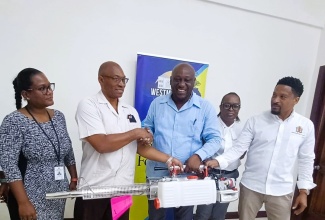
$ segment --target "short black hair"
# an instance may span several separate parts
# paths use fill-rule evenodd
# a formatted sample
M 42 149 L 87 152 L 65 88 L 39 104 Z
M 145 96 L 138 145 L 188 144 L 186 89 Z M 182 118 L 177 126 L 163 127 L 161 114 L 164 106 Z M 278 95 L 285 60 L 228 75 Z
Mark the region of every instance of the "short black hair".
M 230 95 L 234 95 L 238 97 L 239 101 L 241 101 L 239 95 L 237 93 L 233 92 L 228 92 L 230 93 L 225 94 L 222 99 L 220 104 L 222 104 L 223 103 L 226 96 Z
M 295 96 L 299 97 L 303 94 L 304 88 L 304 87 L 301 81 L 297 78 L 295 78 L 291 76 L 287 76 L 279 80 L 276 85 L 284 85 L 288 86 L 292 88 L 292 92 L 293 92 Z
M 16 109 L 20 109 L 22 107 L 22 103 L 21 102 L 22 100 L 21 93 L 24 89 L 25 90 L 29 89 L 32 83 L 32 78 L 34 75 L 42 73 L 42 72 L 36 69 L 32 68 L 26 68 L 21 71 L 20 71 L 16 77 L 13 81 L 13 85 L 15 92 L 16 105 Z

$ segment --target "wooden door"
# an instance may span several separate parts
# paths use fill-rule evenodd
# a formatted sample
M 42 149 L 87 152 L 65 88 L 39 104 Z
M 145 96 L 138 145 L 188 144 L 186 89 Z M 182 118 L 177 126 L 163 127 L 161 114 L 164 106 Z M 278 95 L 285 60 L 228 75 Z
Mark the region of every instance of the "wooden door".
M 291 215 L 291 220 L 325 220 L 325 66 L 321 66 L 320 69 L 317 81 L 313 104 L 311 115 L 311 119 L 314 123 L 315 127 L 315 135 L 316 139 L 315 150 L 315 166 L 313 177 L 317 187 L 313 189 L 308 197 L 308 206 L 304 212 L 298 216 Z M 297 195 L 297 189 L 296 192 Z

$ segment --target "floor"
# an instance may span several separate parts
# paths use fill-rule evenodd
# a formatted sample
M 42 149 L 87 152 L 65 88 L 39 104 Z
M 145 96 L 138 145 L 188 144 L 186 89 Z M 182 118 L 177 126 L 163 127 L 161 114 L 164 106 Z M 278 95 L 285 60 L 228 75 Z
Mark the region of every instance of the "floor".
M 265 217 L 261 218 L 256 218 L 256 220 L 267 220 L 267 218 L 263 218 Z M 232 219 L 235 220 L 239 220 L 237 219 Z

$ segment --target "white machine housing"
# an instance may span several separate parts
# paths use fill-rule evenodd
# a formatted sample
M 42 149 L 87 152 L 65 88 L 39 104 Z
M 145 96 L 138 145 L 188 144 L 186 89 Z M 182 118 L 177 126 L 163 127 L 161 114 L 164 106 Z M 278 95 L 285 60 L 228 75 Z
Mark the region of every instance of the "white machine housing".
M 232 202 L 238 199 L 239 194 L 238 190 L 230 189 L 226 190 L 217 190 L 217 201 L 221 203 L 227 203 Z
M 215 203 L 217 198 L 216 184 L 214 180 L 210 179 L 198 180 L 194 180 L 183 178 L 175 181 L 158 182 L 157 199 L 156 197 L 155 202 L 156 208 L 164 208 L 184 206 L 207 204 Z

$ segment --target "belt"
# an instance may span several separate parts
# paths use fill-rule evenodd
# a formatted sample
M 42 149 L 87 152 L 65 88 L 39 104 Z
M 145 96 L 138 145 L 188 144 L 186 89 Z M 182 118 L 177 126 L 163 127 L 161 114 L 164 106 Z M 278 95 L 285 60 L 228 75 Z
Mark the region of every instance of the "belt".
M 210 171 L 211 172 L 219 174 L 219 173 L 222 174 L 229 174 L 237 171 L 237 169 L 230 171 L 217 169 L 211 168 Z

